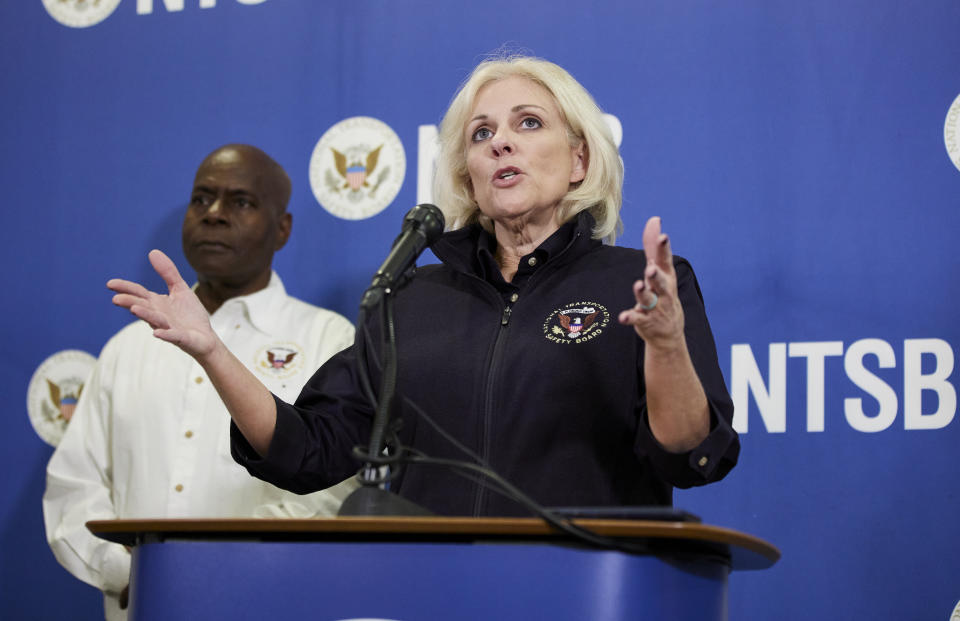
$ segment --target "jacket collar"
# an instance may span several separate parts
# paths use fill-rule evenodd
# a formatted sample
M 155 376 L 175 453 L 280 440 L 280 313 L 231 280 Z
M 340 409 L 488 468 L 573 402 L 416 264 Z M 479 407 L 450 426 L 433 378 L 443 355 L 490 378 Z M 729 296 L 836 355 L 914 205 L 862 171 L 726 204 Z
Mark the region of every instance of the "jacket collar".
M 492 257 L 497 245 L 494 236 L 483 229 L 477 222 L 467 227 L 448 232 L 431 246 L 431 250 L 442 262 L 455 270 L 482 278 L 486 278 L 484 254 Z M 592 215 L 584 209 L 565 223 L 530 254 L 537 257 L 540 265 L 554 264 L 579 257 L 590 249 L 601 244 L 600 240 L 594 240 L 591 236 L 595 221 Z

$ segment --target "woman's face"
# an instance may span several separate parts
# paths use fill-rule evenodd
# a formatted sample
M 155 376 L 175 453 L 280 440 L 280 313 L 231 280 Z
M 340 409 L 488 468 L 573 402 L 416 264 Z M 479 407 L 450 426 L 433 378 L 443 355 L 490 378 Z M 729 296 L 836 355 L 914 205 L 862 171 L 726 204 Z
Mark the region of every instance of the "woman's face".
M 566 126 L 553 96 L 542 86 L 526 78 L 515 76 L 489 83 L 478 91 L 465 131 L 467 147 L 467 166 L 475 198 L 482 213 L 496 222 L 546 222 L 552 219 L 556 208 L 571 184 L 582 180 L 586 172 L 582 145 L 570 147 Z

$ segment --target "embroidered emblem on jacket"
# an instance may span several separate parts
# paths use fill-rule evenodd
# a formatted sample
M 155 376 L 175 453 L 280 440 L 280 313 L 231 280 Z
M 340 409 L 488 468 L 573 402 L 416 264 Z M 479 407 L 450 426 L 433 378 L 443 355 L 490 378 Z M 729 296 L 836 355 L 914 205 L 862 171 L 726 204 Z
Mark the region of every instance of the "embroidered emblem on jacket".
M 570 303 L 552 312 L 546 319 L 543 325 L 544 337 L 553 342 L 561 344 L 580 343 L 586 342 L 599 336 L 610 322 L 610 314 L 605 307 L 595 302 L 588 302 L 580 301 Z

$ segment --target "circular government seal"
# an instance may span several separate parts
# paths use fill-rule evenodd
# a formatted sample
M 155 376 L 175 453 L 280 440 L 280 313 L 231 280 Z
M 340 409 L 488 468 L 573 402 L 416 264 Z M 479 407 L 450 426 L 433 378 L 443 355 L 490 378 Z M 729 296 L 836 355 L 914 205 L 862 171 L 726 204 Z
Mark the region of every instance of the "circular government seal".
M 265 346 L 259 349 L 255 356 L 255 369 L 264 376 L 276 379 L 285 379 L 296 375 L 304 365 L 303 349 L 297 344 L 290 342 L 283 342 Z
M 83 28 L 97 24 L 107 18 L 119 6 L 120 0 L 43 0 L 43 4 L 48 13 L 58 22 L 68 27 Z
M 80 350 L 65 350 L 56 353 L 44 360 L 34 373 L 29 384 L 27 394 L 27 408 L 30 420 L 37 434 L 51 446 L 57 446 L 67 426 L 71 419 L 87 378 L 96 361 L 95 357 L 88 353 Z
M 326 131 L 315 146 L 309 165 L 309 179 L 315 197 L 322 207 L 335 216 L 345 219 L 354 220 L 369 218 L 385 209 L 397 195 L 405 177 L 406 159 L 402 143 L 390 127 L 377 119 L 369 117 L 352 117 L 339 122 Z
M 543 333 L 545 338 L 558 344 L 582 343 L 587 342 L 599 336 L 610 321 L 610 314 L 605 307 L 595 302 L 585 302 L 581 301 L 570 303 L 552 312 L 545 320 L 543 326 Z
M 960 95 L 958 95 L 948 110 L 944 127 L 944 140 L 947 152 L 952 162 L 957 169 L 960 170 Z

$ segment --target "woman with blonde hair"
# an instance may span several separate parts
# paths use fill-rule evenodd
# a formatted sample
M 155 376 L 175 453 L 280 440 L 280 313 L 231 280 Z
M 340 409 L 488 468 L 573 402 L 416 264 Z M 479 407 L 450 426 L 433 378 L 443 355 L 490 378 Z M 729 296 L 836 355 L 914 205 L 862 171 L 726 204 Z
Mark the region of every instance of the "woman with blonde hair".
M 422 267 L 394 300 L 399 361 L 395 415 L 404 421 L 397 440 L 422 457 L 407 464 L 391 483 L 392 491 L 434 512 L 449 515 L 517 515 L 528 511 L 496 485 L 429 464 L 425 457 L 450 461 L 472 456 L 544 506 L 671 505 L 673 486 L 687 487 L 719 480 L 735 465 L 740 443 L 731 426 L 732 411 L 697 281 L 687 261 L 674 256 L 657 217 L 649 218 L 643 234 L 643 252 L 612 245 L 620 226 L 622 163 L 601 110 L 582 86 L 565 70 L 548 61 L 524 56 L 491 59 L 480 64 L 456 93 L 442 123 L 435 199 L 445 212 L 450 230 L 430 247 L 442 264 Z M 215 383 L 233 418 L 233 456 L 253 474 L 284 488 L 304 492 L 325 488 L 357 471 L 351 449 L 368 439 L 373 411 L 359 378 L 368 374 L 374 387 L 380 382 L 376 347 L 348 348 L 320 368 L 293 405 L 282 402 L 259 385 L 216 339 L 169 258 L 154 250 L 151 260 L 170 288 L 170 295 L 157 295 L 126 281 L 111 281 L 115 303 L 152 323 L 158 337 L 175 343 L 195 357 Z

